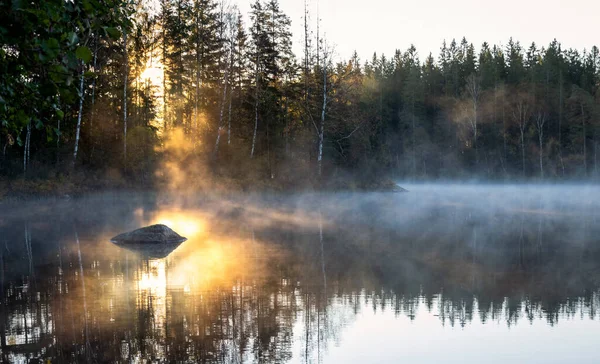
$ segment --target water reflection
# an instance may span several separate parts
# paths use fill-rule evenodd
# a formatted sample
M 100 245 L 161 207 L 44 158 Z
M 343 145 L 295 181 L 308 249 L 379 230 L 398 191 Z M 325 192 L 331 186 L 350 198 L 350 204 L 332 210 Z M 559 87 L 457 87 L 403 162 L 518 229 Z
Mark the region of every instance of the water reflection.
M 66 203 L 37 203 L 0 218 L 4 241 L 0 253 L 2 304 L 0 323 L 2 357 L 5 362 L 27 362 L 33 359 L 50 359 L 65 362 L 123 362 L 160 361 L 243 363 L 250 362 L 306 362 L 393 361 L 410 352 L 410 345 L 397 353 L 397 343 L 386 346 L 387 338 L 417 342 L 421 331 L 426 340 L 459 338 L 473 331 L 480 334 L 496 330 L 503 340 L 515 334 L 514 328 L 536 328 L 524 341 L 558 332 L 572 333 L 570 323 L 596 323 L 585 331 L 591 337 L 600 333 L 598 310 L 600 306 L 600 248 L 593 237 L 598 236 L 598 203 L 581 203 L 572 198 L 550 200 L 524 194 L 512 201 L 498 201 L 488 194 L 485 207 L 470 193 L 419 200 L 407 195 L 313 195 L 282 198 L 263 197 L 192 201 L 186 206 L 164 204 L 154 196 L 104 196 Z M 124 249 L 107 241 L 117 233 L 153 223 L 165 223 L 190 239 L 157 252 L 140 246 Z M 593 349 L 587 349 L 586 357 L 596 359 Z M 385 352 L 397 355 L 377 360 Z

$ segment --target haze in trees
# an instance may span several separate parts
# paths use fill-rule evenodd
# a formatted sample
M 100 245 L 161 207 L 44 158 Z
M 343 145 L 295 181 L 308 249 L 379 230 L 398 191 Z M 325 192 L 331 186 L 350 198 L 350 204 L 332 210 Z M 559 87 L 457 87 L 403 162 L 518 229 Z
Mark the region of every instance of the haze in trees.
M 376 178 L 431 179 L 553 180 L 598 178 L 598 153 L 600 53 L 596 46 L 588 50 L 567 49 L 556 40 L 547 45 L 523 45 L 511 37 L 506 44 L 472 44 L 466 38 L 443 41 L 439 54 L 420 54 L 414 46 L 391 54 L 353 55 L 348 61 L 335 56 L 335 43 L 319 32 L 321 19 L 305 9 L 302 54 L 292 53 L 291 19 L 283 13 L 277 0 L 255 1 L 246 17 L 235 6 L 213 0 L 114 0 L 107 2 L 84 0 L 71 2 L 3 2 L 0 17 L 0 146 L 1 152 L 0 175 L 10 178 L 53 178 L 57 176 L 94 176 L 93 180 L 117 180 L 132 186 L 166 186 L 173 173 L 165 173 L 165 164 L 176 163 L 177 169 L 203 171 L 185 176 L 191 180 L 213 181 L 212 185 L 235 187 L 275 186 L 293 188 L 321 185 L 343 186 L 338 181 L 358 180 L 363 185 Z M 181 140 L 181 159 L 173 161 L 173 139 Z

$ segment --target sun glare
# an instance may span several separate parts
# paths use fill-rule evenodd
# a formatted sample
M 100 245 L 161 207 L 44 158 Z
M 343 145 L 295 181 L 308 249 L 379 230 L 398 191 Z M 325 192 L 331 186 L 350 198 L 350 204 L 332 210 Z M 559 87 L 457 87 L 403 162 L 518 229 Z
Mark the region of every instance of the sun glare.
M 161 65 L 157 66 L 151 66 L 147 68 L 141 73 L 140 78 L 141 79 L 145 81 L 150 81 L 150 83 L 154 86 L 161 87 L 163 82 L 163 70 Z
M 158 110 L 163 110 L 164 94 L 164 89 L 163 85 L 164 77 L 164 66 L 155 60 L 147 63 L 145 70 L 140 74 L 138 80 L 144 84 L 151 87 L 154 90 L 152 91 Z M 164 126 L 164 116 L 159 112 L 154 121 L 154 125 L 158 127 Z
M 163 224 L 168 226 L 181 235 L 189 239 L 199 235 L 203 230 L 203 222 L 196 217 L 181 212 L 173 211 L 166 211 L 161 213 L 151 222 L 154 224 Z

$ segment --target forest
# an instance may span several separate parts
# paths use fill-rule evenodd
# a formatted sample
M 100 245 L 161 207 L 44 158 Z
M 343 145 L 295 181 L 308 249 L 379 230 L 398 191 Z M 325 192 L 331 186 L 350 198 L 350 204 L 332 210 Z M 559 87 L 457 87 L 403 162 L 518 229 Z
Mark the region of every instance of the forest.
M 301 55 L 292 51 L 291 19 L 281 10 L 277 0 L 255 0 L 249 14 L 242 14 L 236 6 L 213 0 L 13 0 L 0 3 L 0 182 L 13 184 L 25 181 L 66 181 L 97 186 L 108 183 L 140 187 L 165 185 L 176 188 L 214 186 L 274 186 L 294 188 L 338 181 L 360 180 L 363 185 L 379 178 L 417 180 L 590 181 L 599 178 L 597 155 L 600 127 L 600 52 L 596 46 L 588 50 L 567 49 L 556 40 L 546 45 L 524 45 L 512 38 L 500 45 L 484 43 L 477 47 L 465 39 L 444 41 L 438 54 L 421 55 L 414 46 L 391 55 L 375 54 L 340 59 L 335 53 L 335 43 L 321 34 L 319 17 L 304 11 Z M 389 42 L 408 35 L 389 35 Z

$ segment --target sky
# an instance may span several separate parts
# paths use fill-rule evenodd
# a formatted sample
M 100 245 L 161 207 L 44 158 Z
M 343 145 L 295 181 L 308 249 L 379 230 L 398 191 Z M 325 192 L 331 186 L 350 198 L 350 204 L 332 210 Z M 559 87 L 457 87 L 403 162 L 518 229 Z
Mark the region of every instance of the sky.
M 308 0 L 312 29 L 316 31 L 317 6 L 321 20 L 321 30 L 326 36 L 328 43 L 333 44 L 336 58 L 349 59 L 355 49 L 362 60 L 370 60 L 374 52 L 391 56 L 396 49 L 406 50 L 411 44 L 415 45 L 422 61 L 430 52 L 437 58 L 444 38 L 449 43 L 454 37 L 459 42 L 464 35 L 478 50 L 483 42 L 506 45 L 510 37 L 521 42 L 527 49 L 534 40 L 539 47 L 546 46 L 555 38 L 566 48 L 589 49 L 594 45 L 600 45 L 600 0 L 510 0 L 496 1 L 474 0 Z M 295 54 L 301 54 L 303 41 L 303 16 L 304 0 L 279 0 L 281 8 L 292 20 L 293 41 Z M 229 0 L 237 4 L 244 14 L 249 13 L 251 0 Z

